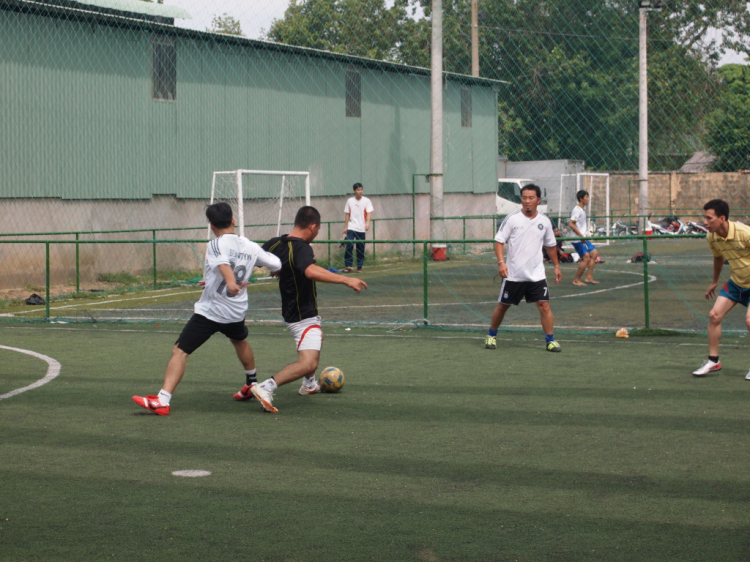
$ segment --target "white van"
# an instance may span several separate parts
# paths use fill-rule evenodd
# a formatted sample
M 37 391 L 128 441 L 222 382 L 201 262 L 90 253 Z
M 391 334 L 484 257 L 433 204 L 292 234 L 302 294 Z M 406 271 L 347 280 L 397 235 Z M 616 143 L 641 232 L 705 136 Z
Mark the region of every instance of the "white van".
M 521 208 L 521 188 L 529 184 L 537 183 L 533 180 L 524 178 L 498 178 L 498 185 L 496 195 L 496 214 L 503 216 Z M 546 189 L 542 188 L 542 201 L 538 207 L 538 211 L 546 214 L 547 210 L 547 204 Z

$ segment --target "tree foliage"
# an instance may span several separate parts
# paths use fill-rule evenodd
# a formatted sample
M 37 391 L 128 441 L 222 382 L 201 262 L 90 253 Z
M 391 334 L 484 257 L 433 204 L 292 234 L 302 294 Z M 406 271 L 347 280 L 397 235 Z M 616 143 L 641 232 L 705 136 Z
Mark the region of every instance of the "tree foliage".
M 580 158 L 592 169 L 637 169 L 638 156 L 638 4 L 636 0 L 479 0 L 480 73 L 484 77 L 508 82 L 499 88 L 498 120 L 501 150 L 512 160 Z M 726 49 L 749 50 L 750 13 L 744 0 L 714 0 L 710 2 L 665 0 L 661 11 L 649 11 L 649 140 L 652 169 L 675 169 L 704 145 L 706 119 L 720 82 L 714 65 Z M 430 67 L 431 0 L 398 0 L 390 7 L 382 0 L 292 0 L 283 20 L 275 21 L 267 37 L 271 40 L 425 67 Z M 444 70 L 470 75 L 471 53 L 470 0 L 443 0 Z M 710 32 L 714 27 L 724 30 L 723 36 Z
M 219 15 L 214 15 L 212 19 L 211 26 L 206 30 L 217 33 L 240 36 L 245 36 L 243 35 L 240 22 L 232 16 L 226 13 Z
M 712 154 L 718 157 L 713 166 L 715 171 L 735 171 L 743 169 L 750 169 L 750 66 L 732 64 L 720 67 L 719 72 L 723 80 L 721 92 L 718 98 L 718 103 L 708 118 L 706 137 L 706 143 Z
M 384 0 L 291 0 L 283 20 L 275 20 L 267 34 L 267 38 L 276 42 L 389 61 L 398 61 L 397 47 L 400 42 L 407 16 L 407 0 L 396 0 L 390 8 Z

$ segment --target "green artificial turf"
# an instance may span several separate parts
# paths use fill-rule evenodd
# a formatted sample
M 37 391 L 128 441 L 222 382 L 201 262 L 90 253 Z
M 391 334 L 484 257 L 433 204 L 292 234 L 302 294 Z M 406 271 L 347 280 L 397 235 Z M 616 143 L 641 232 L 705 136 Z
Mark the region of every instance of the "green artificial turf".
M 701 379 L 689 375 L 706 357 L 705 340 L 696 336 L 618 340 L 611 336 L 561 336 L 562 354 L 546 353 L 540 335 L 499 333 L 497 351 L 484 350 L 480 334 L 409 330 L 398 332 L 327 327 L 321 366 L 336 365 L 348 376 L 344 389 L 337 395 L 298 396 L 296 383 L 276 391 L 277 415 L 262 413 L 257 404 L 231 400 L 244 378 L 230 344 L 217 335 L 192 356 L 168 417 L 157 417 L 131 403 L 131 394 L 157 394 L 179 326 L 1 325 L 0 344 L 32 350 L 61 362 L 61 374 L 47 385 L 0 401 L 0 561 L 106 560 L 411 561 L 741 561 L 750 557 L 750 449 L 746 341 L 726 337 L 722 351 L 723 372 Z M 282 328 L 250 328 L 261 380 L 296 358 L 292 339 Z M 44 377 L 48 365 L 39 359 L 0 348 L 0 395 Z M 171 472 L 190 468 L 211 471 L 205 478 L 179 478 Z

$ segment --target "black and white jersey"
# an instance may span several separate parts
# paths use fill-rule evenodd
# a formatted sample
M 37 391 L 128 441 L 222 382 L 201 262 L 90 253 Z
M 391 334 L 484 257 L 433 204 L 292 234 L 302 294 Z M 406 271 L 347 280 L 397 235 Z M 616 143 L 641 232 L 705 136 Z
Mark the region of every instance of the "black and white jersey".
M 227 264 L 232 268 L 237 284 L 249 279 L 255 266 L 264 266 L 276 272 L 281 266 L 280 260 L 274 255 L 265 251 L 256 243 L 234 234 L 225 234 L 210 241 L 207 248 L 204 266 L 204 291 L 194 307 L 194 312 L 218 323 L 229 323 L 241 321 L 246 317 L 248 299 L 247 289 L 243 288 L 237 295 L 232 296 L 227 293 L 225 281 L 219 269 L 220 265 Z

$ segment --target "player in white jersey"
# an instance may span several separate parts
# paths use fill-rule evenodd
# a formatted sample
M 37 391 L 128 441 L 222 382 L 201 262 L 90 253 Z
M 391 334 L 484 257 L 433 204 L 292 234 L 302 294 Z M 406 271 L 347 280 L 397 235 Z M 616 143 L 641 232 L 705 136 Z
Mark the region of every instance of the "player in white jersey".
M 183 329 L 173 348 L 172 355 L 166 369 L 163 386 L 157 396 L 133 396 L 133 402 L 158 415 L 169 415 L 171 397 L 184 374 L 188 356 L 202 345 L 216 332 L 220 332 L 230 339 L 237 355 L 245 370 L 248 393 L 249 385 L 257 381 L 257 376 L 253 351 L 247 340 L 248 331 L 245 322 L 248 301 L 247 288 L 254 267 L 267 267 L 272 273 L 281 269 L 281 262 L 276 256 L 261 249 L 259 245 L 245 238 L 234 234 L 235 223 L 229 203 L 220 202 L 209 206 L 205 213 L 216 238 L 208 243 L 204 267 L 203 292 L 194 307 L 194 313 Z M 248 396 L 238 396 L 233 397 L 238 400 L 247 400 Z
M 552 352 L 562 351 L 559 343 L 554 340 L 553 323 L 553 315 L 549 305 L 549 293 L 541 249 L 546 248 L 548 255 L 554 266 L 555 284 L 559 283 L 562 277 L 556 250 L 556 241 L 551 221 L 536 209 L 541 201 L 541 189 L 532 183 L 521 188 L 521 209 L 508 215 L 502 223 L 495 237 L 495 251 L 498 263 L 498 272 L 503 280 L 497 305 L 492 314 L 489 331 L 484 345 L 488 349 L 496 349 L 496 338 L 499 327 L 510 305 L 518 305 L 524 296 L 527 303 L 536 303 L 540 313 L 542 326 L 545 333 L 546 349 Z
M 574 279 L 572 283 L 578 286 L 586 286 L 586 284 L 597 284 L 600 282 L 593 280 L 593 272 L 598 256 L 598 251 L 590 240 L 585 239 L 588 234 L 588 223 L 585 208 L 589 202 L 589 194 L 586 190 L 581 190 L 576 193 L 577 204 L 571 213 L 569 224 L 574 233 L 581 237 L 580 241 L 572 243 L 574 248 L 580 257 L 580 262 Z M 586 269 L 588 269 L 588 273 L 582 282 L 581 277 Z
M 371 216 L 374 210 L 373 206 L 369 198 L 363 196 L 363 187 L 361 183 L 355 183 L 352 188 L 354 196 L 348 199 L 345 207 L 344 234 L 346 240 L 365 240 L 366 236 L 366 232 L 370 227 Z M 345 251 L 345 272 L 351 272 L 353 264 L 353 243 L 347 243 Z M 361 273 L 365 260 L 365 247 L 364 243 L 356 243 L 357 249 L 357 271 Z

